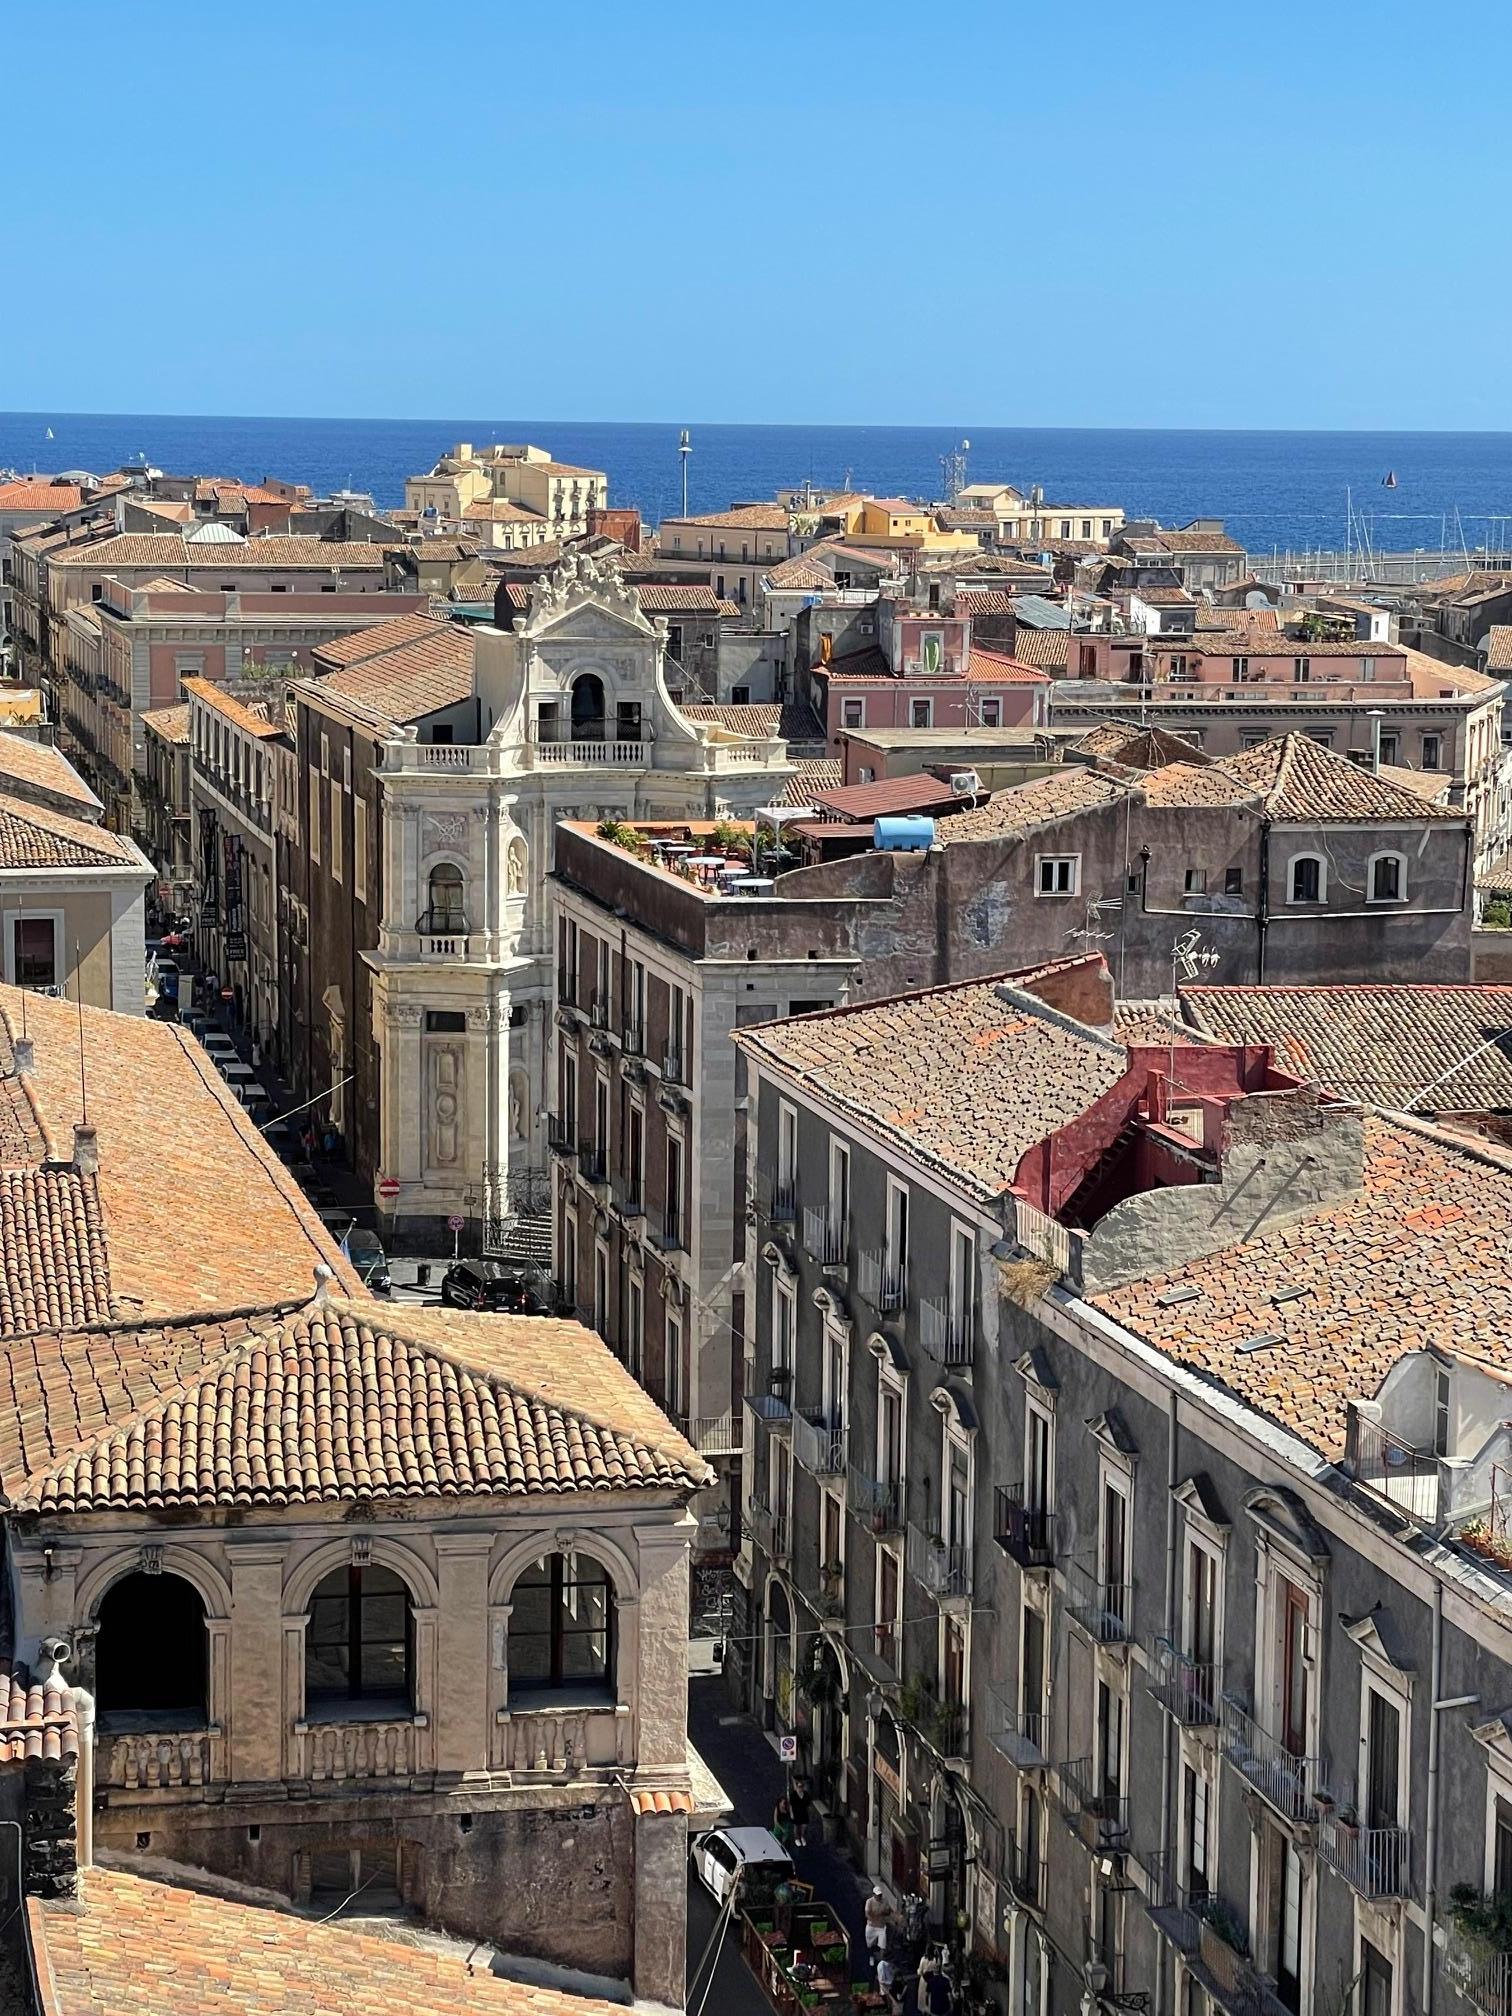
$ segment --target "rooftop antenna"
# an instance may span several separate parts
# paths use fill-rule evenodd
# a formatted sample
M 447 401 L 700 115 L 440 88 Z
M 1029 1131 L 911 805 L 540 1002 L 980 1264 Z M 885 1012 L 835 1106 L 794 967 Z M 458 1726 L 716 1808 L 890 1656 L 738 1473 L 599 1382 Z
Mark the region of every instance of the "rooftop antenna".
M 690 430 L 685 427 L 680 432 L 678 452 L 681 464 L 682 515 L 686 518 L 688 511 L 688 466 L 691 453 L 691 441 Z
M 939 457 L 945 499 L 949 506 L 955 507 L 965 486 L 968 454 L 970 447 L 969 439 L 963 438 L 958 447 L 944 453 Z

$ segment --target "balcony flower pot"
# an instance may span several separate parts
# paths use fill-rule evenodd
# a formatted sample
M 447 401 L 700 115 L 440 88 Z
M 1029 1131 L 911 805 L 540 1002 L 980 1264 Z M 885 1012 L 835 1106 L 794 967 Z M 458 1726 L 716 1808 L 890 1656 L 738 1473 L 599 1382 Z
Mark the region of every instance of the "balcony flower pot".
M 1246 1965 L 1248 1941 L 1227 1908 L 1211 1903 L 1199 1923 L 1199 1950 L 1202 1963 L 1223 1994 L 1231 1997 L 1238 1995 L 1243 1971 Z

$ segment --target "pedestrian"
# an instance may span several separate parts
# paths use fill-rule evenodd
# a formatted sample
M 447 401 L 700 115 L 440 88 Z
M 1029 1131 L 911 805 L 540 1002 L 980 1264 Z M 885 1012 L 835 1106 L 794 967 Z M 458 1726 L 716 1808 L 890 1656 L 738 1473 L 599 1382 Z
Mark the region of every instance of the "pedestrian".
M 894 1914 L 881 1883 L 875 1883 L 871 1894 L 866 1900 L 864 1911 L 865 1924 L 864 1935 L 868 1956 L 881 1955 L 886 1951 L 889 1931 L 894 1921 Z
M 894 1963 L 884 1955 L 877 1962 L 877 1984 L 879 1992 L 886 1998 L 889 2016 L 902 2016 L 902 1998 L 897 1989 Z
M 785 1794 L 776 1802 L 771 1831 L 784 1850 L 791 1852 L 796 1840 L 796 1827 L 788 1798 Z
M 952 2016 L 953 1996 L 949 1977 L 943 1966 L 936 1963 L 930 1966 L 927 1975 L 921 1967 L 920 1998 L 920 2016 Z
M 806 1846 L 819 1846 L 819 1824 L 807 1778 L 801 1772 L 793 1775 L 788 1796 L 789 1805 L 799 1841 Z

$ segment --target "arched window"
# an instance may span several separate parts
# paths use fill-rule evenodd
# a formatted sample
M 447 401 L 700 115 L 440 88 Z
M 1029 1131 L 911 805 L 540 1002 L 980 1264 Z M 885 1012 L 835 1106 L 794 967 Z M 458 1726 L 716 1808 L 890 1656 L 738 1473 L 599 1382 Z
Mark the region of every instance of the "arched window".
M 128 1715 L 134 1722 L 146 1717 L 161 1725 L 197 1726 L 208 1722 L 208 1637 L 201 1596 L 189 1581 L 172 1573 L 147 1574 L 138 1571 L 112 1584 L 99 1605 L 96 1680 L 99 1712 L 103 1719 Z
M 1288 869 L 1288 889 L 1289 901 L 1294 904 L 1315 904 L 1326 900 L 1327 887 L 1326 865 L 1321 855 L 1303 854 L 1291 858 Z
M 323 1578 L 312 1595 L 306 1637 L 305 1679 L 307 1703 L 332 1705 L 354 1701 L 410 1703 L 413 1642 L 412 1604 L 409 1591 L 401 1576 L 383 1565 L 353 1565 L 337 1568 Z
M 573 740 L 604 740 L 606 731 L 604 683 L 596 674 L 584 673 L 574 681 L 571 693 L 571 723 Z
M 1405 854 L 1389 851 L 1373 855 L 1369 862 L 1369 900 L 1373 903 L 1395 903 L 1405 899 L 1407 891 L 1407 866 Z
M 428 883 L 428 921 L 425 928 L 432 933 L 465 932 L 464 880 L 461 869 L 454 863 L 442 862 L 431 870 Z
M 508 1642 L 509 1691 L 511 1695 L 567 1690 L 588 1698 L 615 1699 L 616 1616 L 613 1584 L 607 1570 L 584 1554 L 553 1552 L 530 1564 L 517 1578 L 512 1592 Z

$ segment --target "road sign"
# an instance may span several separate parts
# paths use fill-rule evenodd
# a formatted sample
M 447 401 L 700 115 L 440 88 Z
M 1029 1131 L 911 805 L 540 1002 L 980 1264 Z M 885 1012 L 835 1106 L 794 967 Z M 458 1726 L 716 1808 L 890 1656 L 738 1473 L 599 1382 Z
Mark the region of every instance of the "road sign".
M 459 1233 L 465 1228 L 466 1218 L 459 1214 L 451 1214 L 448 1218 L 448 1230 L 454 1233 Z
M 398 1179 L 391 1176 L 383 1176 L 378 1180 L 377 1189 L 380 1198 L 391 1199 L 399 1195 L 400 1185 Z
M 792 1763 L 797 1760 L 798 1748 L 796 1735 L 780 1735 L 778 1742 L 779 1758 L 786 1763 Z

